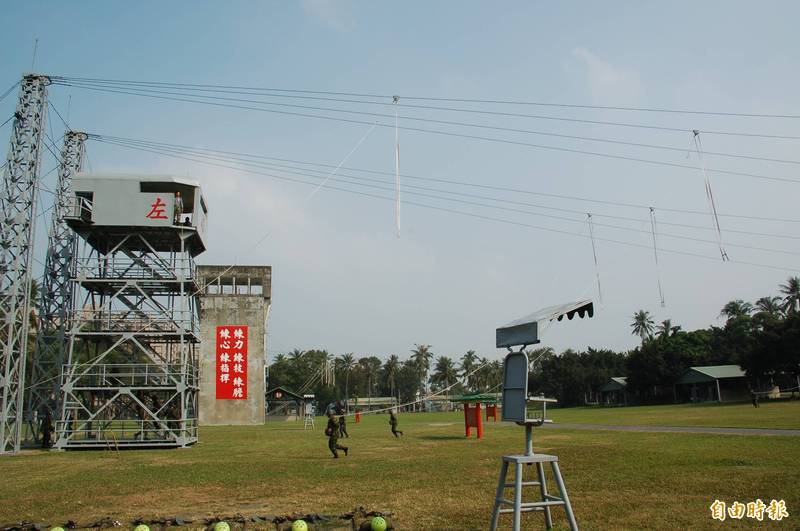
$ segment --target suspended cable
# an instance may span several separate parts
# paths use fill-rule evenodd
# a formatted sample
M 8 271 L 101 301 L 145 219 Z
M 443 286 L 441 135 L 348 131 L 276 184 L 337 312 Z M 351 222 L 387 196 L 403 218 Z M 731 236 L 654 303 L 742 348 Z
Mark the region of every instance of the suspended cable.
M 458 199 L 425 193 L 409 191 L 409 194 L 430 198 L 501 210 L 505 212 L 514 212 L 569 222 L 582 223 L 580 220 L 517 209 Z M 150 149 L 101 140 L 102 142 L 122 147 L 171 156 L 197 162 L 203 163 L 207 160 L 238 163 L 259 168 L 264 166 L 250 162 L 236 161 L 189 152 L 188 154 L 205 160 L 183 157 L 179 155 L 186 152 L 170 150 L 166 148 Z M 505 200 L 430 188 L 408 185 L 408 188 L 427 190 L 508 203 L 527 205 L 540 207 L 537 205 L 516 201 Z M 326 179 L 353 185 L 385 191 L 393 191 L 393 189 L 386 186 L 379 186 L 351 181 L 349 176 L 341 176 L 333 179 L 329 174 Z M 800 252 L 736 244 L 730 244 L 731 246 L 744 248 L 752 250 L 796 255 L 800 256 Z M 662 236 L 690 241 L 715 244 L 715 241 L 681 235 L 665 234 Z M 603 223 L 595 223 L 596 225 L 624 231 L 644 233 L 649 232 L 639 229 Z M 304 172 L 292 171 L 278 169 L 277 171 L 317 179 L 322 177 Z M 640 223 L 643 220 L 632 218 L 627 218 Z M 385 181 L 372 180 L 379 183 L 390 184 Z M 263 174 L 265 175 L 280 178 L 272 174 Z M 317 189 L 321 186 L 317 183 Z
M 397 238 L 400 238 L 400 207 L 401 203 L 400 192 L 400 149 L 399 142 L 398 119 L 398 114 L 397 105 L 399 101 L 399 96 L 394 96 L 395 116 L 395 176 L 396 188 L 395 195 L 396 199 L 395 208 L 396 234 Z
M 683 153 L 685 149 L 677 147 L 584 136 L 563 134 L 543 131 L 487 125 L 465 122 L 406 116 L 405 119 L 419 122 L 461 127 L 467 127 L 507 132 L 603 143 L 641 148 L 671 151 Z M 210 104 L 216 101 L 234 102 L 318 111 L 331 112 L 390 119 L 391 115 L 380 113 L 325 107 L 269 102 L 258 100 L 194 94 L 187 94 L 194 98 L 204 98 L 192 102 Z M 800 164 L 800 161 L 771 158 L 732 153 L 712 152 L 707 151 L 706 155 L 787 164 Z M 134 95 L 157 94 L 164 94 L 174 96 L 188 96 L 184 93 L 150 89 L 136 88 Z M 104 87 L 100 88 L 86 85 L 71 84 L 72 87 L 105 92 L 119 92 Z
M 592 217 L 592 213 L 587 213 L 588 226 L 592 249 L 595 269 L 595 273 L 597 282 L 598 295 L 601 306 L 603 303 L 603 298 L 602 294 L 600 278 L 600 274 L 596 250 L 596 246 L 593 226 Z
M 306 199 L 309 200 L 316 194 L 319 189 L 327 183 L 327 181 L 333 177 L 339 169 L 361 145 L 371 133 L 375 128 L 374 124 L 360 139 L 357 143 L 351 150 L 342 160 L 337 167 L 327 175 L 315 189 L 310 193 Z
M 653 248 L 657 279 L 660 304 L 662 308 L 665 307 L 665 300 L 662 287 L 661 278 L 661 274 L 658 257 L 657 244 L 657 229 L 656 222 L 655 211 L 651 206 L 650 210 L 651 232 L 652 234 Z
M 607 153 L 545 145 L 499 138 L 479 136 L 445 131 L 403 126 L 398 129 L 419 132 L 519 146 L 605 158 L 615 160 L 623 160 L 663 166 L 695 170 L 699 167 L 683 164 Z M 258 111 L 284 115 L 305 117 L 347 123 L 369 125 L 375 124 L 380 127 L 391 128 L 393 124 L 384 123 L 305 113 L 286 111 L 241 105 L 236 105 L 216 102 L 124 91 L 100 89 L 91 87 L 77 87 L 97 91 L 131 95 L 169 101 L 177 101 L 221 107 Z M 752 173 L 712 168 L 706 168 L 707 172 L 798 184 L 800 180 Z
M 2 102 L 8 95 L 12 93 L 19 84 L 20 82 L 18 81 L 13 84 L 1 95 L 0 96 L 0 102 Z
M 127 144 L 173 148 L 177 150 L 191 152 L 218 153 L 231 156 L 235 160 L 257 159 L 262 160 L 286 162 L 308 166 L 317 166 L 325 168 L 336 168 L 333 164 L 313 162 L 228 151 L 212 148 L 207 148 L 105 135 L 91 134 L 91 138 L 102 141 L 113 141 Z M 613 206 L 649 210 L 650 207 L 645 205 L 618 201 L 596 199 L 570 195 L 541 192 L 518 188 L 482 184 L 407 174 L 403 173 L 402 178 L 442 183 L 489 190 L 570 200 Z M 718 217 L 723 217 L 762 221 L 770 221 L 786 223 L 800 223 L 800 219 L 793 219 L 719 213 Z M 708 216 L 708 211 L 659 207 L 661 211 L 673 213 Z M 342 166 L 343 170 L 394 177 L 396 173 Z M 564 209 L 528 203 L 516 202 L 514 203 L 554 210 L 583 214 L 585 210 Z M 800 239 L 800 236 L 792 236 L 746 231 L 736 231 L 745 234 Z M 262 165 L 268 167 L 298 169 L 321 173 L 325 172 L 294 166 L 271 163 Z M 662 225 L 678 226 L 703 230 L 715 230 L 706 226 L 661 222 Z M 593 211 L 594 216 L 641 222 L 641 219 L 622 216 L 603 215 Z
M 545 115 L 535 115 L 522 113 L 495 111 L 457 107 L 450 107 L 430 105 L 404 104 L 406 108 L 451 112 L 458 112 L 484 115 L 546 120 L 595 125 L 611 126 L 683 133 L 691 132 L 691 129 L 631 123 L 584 119 Z M 358 104 L 384 106 L 393 104 L 384 101 L 360 100 L 287 94 L 264 93 L 264 91 L 252 92 L 236 91 L 228 89 L 215 89 L 184 87 L 177 87 L 183 90 L 245 95 L 257 95 L 265 97 L 274 97 Z M 702 130 L 704 134 L 793 140 L 800 140 L 800 136 L 732 131 Z M 102 82 L 101 87 L 136 88 L 140 85 L 134 85 L 123 83 Z M 68 86 L 73 86 L 68 83 L 59 83 Z M 161 86 L 159 85 L 143 85 L 147 86 Z
M 517 226 L 572 236 L 585 237 L 584 235 L 550 227 L 545 227 L 501 218 L 497 218 L 471 212 L 462 211 L 403 199 L 404 204 L 481 219 Z M 171 153 L 144 148 L 135 148 L 142 151 L 146 151 L 209 165 L 226 168 L 250 174 L 262 175 L 273 178 L 305 185 L 315 186 L 319 183 L 301 180 L 240 167 L 200 160 Z M 324 188 L 382 200 L 394 201 L 394 198 L 340 187 L 327 184 Z M 739 264 L 783 271 L 796 272 L 793 268 L 737 260 L 730 262 Z M 596 237 L 595 241 L 603 241 L 631 247 L 650 249 L 650 246 L 622 240 L 607 238 Z M 674 249 L 662 248 L 662 252 L 690 256 L 707 260 L 719 260 L 707 255 Z
M 440 101 L 471 103 L 535 106 L 588 109 L 624 111 L 658 113 L 672 113 L 681 114 L 762 118 L 798 119 L 800 115 L 732 112 L 659 108 L 636 107 L 554 103 L 549 102 L 513 100 L 453 98 L 422 96 L 402 96 L 402 97 L 409 100 Z M 316 91 L 295 89 L 233 86 L 205 84 L 175 83 L 148 81 L 115 80 L 111 79 L 71 77 L 64 76 L 50 76 L 54 80 L 101 82 L 110 82 L 147 85 L 201 87 L 223 88 L 249 90 L 260 90 L 293 93 L 338 95 L 373 98 L 389 98 L 392 96 L 385 94 L 371 94 L 348 92 Z
M 693 132 L 693 139 L 700 164 L 705 185 L 706 194 L 718 244 L 721 257 L 723 261 L 728 261 L 728 256 L 724 248 L 723 244 L 721 231 L 715 203 L 710 179 L 705 169 L 705 165 L 699 131 Z

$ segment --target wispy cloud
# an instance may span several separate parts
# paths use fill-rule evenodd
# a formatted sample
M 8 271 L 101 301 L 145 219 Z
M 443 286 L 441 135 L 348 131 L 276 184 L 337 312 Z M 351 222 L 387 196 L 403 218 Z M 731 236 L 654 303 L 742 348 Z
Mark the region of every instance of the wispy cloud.
M 340 31 L 350 31 L 356 27 L 355 17 L 353 11 L 353 5 L 351 0 L 302 0 L 302 6 L 305 13 L 315 19 L 333 29 Z
M 580 63 L 593 100 L 597 103 L 622 103 L 631 104 L 639 101 L 643 94 L 644 88 L 639 74 L 634 69 L 615 65 L 599 57 L 590 51 L 582 47 L 578 47 L 573 50 L 571 55 Z

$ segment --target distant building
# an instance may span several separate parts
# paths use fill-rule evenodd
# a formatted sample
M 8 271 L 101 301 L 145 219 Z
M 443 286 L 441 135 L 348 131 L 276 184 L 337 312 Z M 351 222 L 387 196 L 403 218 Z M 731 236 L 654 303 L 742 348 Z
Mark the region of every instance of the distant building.
M 600 387 L 599 391 L 601 395 L 601 403 L 606 406 L 623 405 L 628 405 L 627 381 L 627 377 L 612 377 L 607 383 Z
M 291 421 L 300 420 L 305 414 L 307 400 L 313 407 L 313 394 L 309 399 L 281 386 L 266 391 L 266 415 L 267 421 Z
M 739 365 L 720 365 L 716 366 L 709 366 L 691 367 L 686 370 L 677 381 L 675 385 L 675 394 L 676 402 L 707 402 L 711 401 L 724 402 L 746 401 L 750 399 L 750 386 L 745 373 Z

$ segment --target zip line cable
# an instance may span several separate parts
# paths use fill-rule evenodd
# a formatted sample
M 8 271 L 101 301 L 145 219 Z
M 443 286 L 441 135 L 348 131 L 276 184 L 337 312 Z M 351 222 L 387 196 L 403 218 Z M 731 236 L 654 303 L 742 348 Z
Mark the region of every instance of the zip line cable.
M 663 150 L 683 153 L 685 149 L 673 146 L 667 146 L 593 137 L 571 135 L 549 132 L 455 121 L 406 116 L 406 120 L 443 125 L 475 128 L 506 132 L 544 136 L 574 140 L 604 143 L 641 148 Z M 210 103 L 214 100 L 218 101 L 233 102 L 317 111 L 332 112 L 380 118 L 393 118 L 389 114 L 324 107 L 268 102 L 257 100 L 188 94 L 194 98 L 204 98 L 204 100 L 195 100 L 194 103 Z M 789 160 L 730 153 L 715 152 L 707 151 L 706 155 L 787 164 L 800 164 L 799 160 Z M 154 90 L 137 88 L 134 95 L 161 94 L 176 96 L 188 96 L 184 93 Z M 118 92 L 109 89 L 93 87 L 82 85 L 69 85 L 73 87 L 104 92 Z
M 592 218 L 592 213 L 587 213 L 588 226 L 592 249 L 597 283 L 598 295 L 601 306 L 603 305 L 603 301 L 600 277 L 600 273 L 597 256 L 595 239 Z
M 1 102 L 10 94 L 11 94 L 20 83 L 19 81 L 18 81 L 13 84 L 6 91 L 5 90 L 1 96 L 0 94 L 0 102 Z
M 581 220 L 500 206 L 457 199 L 424 193 L 409 191 L 413 195 L 495 209 L 514 212 L 581 224 Z M 545 206 L 528 203 L 449 191 L 412 185 L 407 185 L 407 188 L 418 189 L 501 202 L 575 213 L 579 211 Z M 225 162 L 232 162 L 262 169 L 261 165 L 194 153 L 171 150 L 160 147 L 161 151 L 152 151 L 152 152 L 166 155 L 187 154 L 204 159 Z M 394 191 L 386 186 L 379 186 L 352 181 L 350 176 L 343 175 L 332 180 L 342 183 L 388 191 Z M 737 244 L 731 244 L 732 246 L 745 248 L 753 250 L 786 254 L 792 254 L 800 256 L 800 252 L 790 251 Z M 665 234 L 663 236 L 679 239 L 704 243 L 715 243 L 715 241 L 681 235 Z M 595 225 L 632 232 L 647 233 L 649 231 L 604 223 L 599 223 Z M 320 179 L 321 175 L 315 175 L 304 172 L 290 171 L 278 169 L 277 171 L 316 179 Z M 145 148 L 101 140 L 103 143 L 148 152 Z M 608 217 L 628 220 L 640 223 L 644 221 L 637 218 L 624 218 L 617 216 L 608 216 L 598 215 L 602 217 Z M 386 185 L 390 182 L 374 179 L 365 179 Z M 187 159 L 197 162 L 204 162 L 203 160 Z M 332 177 L 327 175 L 325 182 Z M 708 229 L 708 227 L 699 227 L 703 229 Z M 356 178 L 363 181 L 365 178 Z M 317 184 L 317 189 L 322 185 Z M 580 212 L 582 216 L 586 212 Z
M 336 165 L 228 151 L 212 148 L 205 148 L 160 142 L 96 134 L 91 134 L 92 139 L 103 141 L 112 141 L 137 145 L 171 148 L 183 151 L 217 153 L 234 156 L 228 158 L 245 161 L 249 159 L 270 160 L 335 169 Z M 533 191 L 525 189 L 473 183 L 407 174 L 400 174 L 402 178 L 435 182 L 482 189 L 579 201 L 618 207 L 645 209 L 649 211 L 650 206 L 619 201 L 603 200 L 560 194 Z M 800 219 L 791 219 L 720 213 L 718 216 L 751 220 L 791 223 L 800 223 Z M 708 211 L 659 207 L 658 210 L 666 212 L 708 216 Z M 343 166 L 343 170 L 395 177 L 395 173 Z M 744 234 L 800 239 L 800 236 L 792 236 L 742 231 L 738 231 Z M 263 166 L 286 168 L 323 173 L 323 171 L 271 163 Z M 665 225 L 671 225 L 704 230 L 715 230 L 705 226 L 661 222 Z M 642 219 L 619 216 L 604 215 L 593 213 L 598 216 L 642 222 Z M 584 214 L 585 210 L 557 209 L 570 212 Z M 553 207 L 540 206 L 542 207 L 557 210 Z
M 417 206 L 428 209 L 442 211 L 475 218 L 566 235 L 583 237 L 583 235 L 563 230 L 539 226 L 506 219 L 494 217 L 411 201 L 403 200 L 405 204 Z M 219 167 L 231 169 L 245 173 L 261 175 L 273 178 L 313 186 L 317 186 L 317 182 L 310 182 L 229 165 L 214 163 L 174 154 L 141 148 L 140 150 Z M 329 185 L 325 185 L 326 189 L 345 192 L 362 196 L 385 200 L 394 201 L 394 198 Z M 794 268 L 737 260 L 731 262 L 739 264 L 776 270 L 795 272 Z M 661 252 L 664 252 L 716 261 L 719 259 L 707 255 L 685 251 L 664 248 Z M 650 245 L 644 245 L 626 241 L 607 238 L 596 238 L 597 241 L 603 241 L 632 247 L 650 249 Z
M 394 99 L 393 103 L 395 107 L 395 177 L 396 187 L 395 194 L 396 198 L 395 211 L 396 233 L 397 238 L 400 238 L 401 233 L 400 222 L 400 210 L 401 206 L 400 189 L 400 150 L 398 124 L 398 112 L 397 107 L 399 100 L 399 96 L 394 96 L 393 99 Z
M 711 181 L 705 170 L 705 165 L 699 131 L 693 132 L 693 139 L 701 167 L 704 180 L 707 199 L 715 230 L 715 234 L 719 248 L 722 261 L 728 261 L 729 259 L 724 247 L 717 211 L 712 189 Z
M 599 157 L 614 160 L 620 160 L 693 170 L 701 169 L 695 166 L 685 164 L 621 155 L 525 142 L 499 138 L 459 133 L 454 132 L 405 126 L 400 126 L 398 129 L 461 138 L 554 151 Z M 128 91 L 108 90 L 86 87 L 82 87 L 89 90 L 131 95 L 168 101 L 177 101 L 200 104 L 218 107 L 257 111 L 283 115 L 305 117 L 345 123 L 368 125 L 374 124 L 379 127 L 392 128 L 392 124 L 305 113 L 286 111 L 241 105 L 236 105 L 216 102 L 132 92 Z M 704 168 L 707 172 L 798 184 L 800 180 L 788 178 L 713 168 Z
M 494 111 L 459 107 L 449 107 L 432 105 L 404 104 L 406 108 L 449 112 L 458 112 L 491 116 L 497 116 L 557 121 L 595 125 L 611 126 L 683 133 L 691 132 L 692 129 L 644 124 L 584 119 L 545 115 L 537 115 L 513 112 Z M 134 84 L 122 82 L 84 82 L 78 83 L 84 87 L 91 86 L 109 88 L 135 89 L 158 88 L 169 88 L 186 91 L 205 92 L 244 95 L 252 95 L 265 97 L 325 101 L 363 105 L 389 106 L 394 104 L 384 101 L 360 100 L 313 96 L 303 96 L 295 94 L 282 94 L 262 91 L 251 92 L 245 91 L 219 88 L 213 89 L 182 86 L 165 86 L 158 84 Z M 800 136 L 734 131 L 702 130 L 706 134 L 757 138 L 791 140 L 800 140 Z M 67 81 L 60 81 L 56 83 L 65 86 L 75 86 Z M 191 93 L 186 95 L 195 95 Z
M 660 303 L 661 307 L 665 307 L 665 300 L 662 288 L 660 266 L 659 266 L 657 246 L 657 230 L 655 212 L 654 208 L 650 207 L 650 217 L 652 238 L 657 280 Z
M 665 113 L 758 118 L 799 119 L 800 115 L 732 112 L 679 109 L 594 105 L 557 103 L 534 101 L 485 99 L 451 98 L 442 97 L 408 96 L 403 95 L 402 98 L 410 100 L 435 101 L 512 105 L 538 106 L 567 108 L 608 110 L 659 113 Z M 251 90 L 260 90 L 291 93 L 337 95 L 389 99 L 392 95 L 382 94 L 369 94 L 349 92 L 315 91 L 295 89 L 234 86 L 146 81 L 119 80 L 98 78 L 88 78 L 64 76 L 50 76 L 51 80 L 67 81 L 100 82 L 170 86 L 205 87 Z

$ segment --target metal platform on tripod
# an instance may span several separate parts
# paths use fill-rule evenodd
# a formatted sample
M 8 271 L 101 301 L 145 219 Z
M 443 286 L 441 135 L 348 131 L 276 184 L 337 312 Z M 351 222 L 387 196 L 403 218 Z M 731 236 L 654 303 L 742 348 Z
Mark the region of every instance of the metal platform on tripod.
M 521 530 L 521 514 L 527 512 L 544 512 L 546 529 L 552 529 L 552 507 L 564 506 L 571 531 L 577 531 L 578 528 L 563 479 L 560 472 L 557 455 L 537 454 L 533 452 L 533 428 L 538 427 L 549 421 L 546 417 L 548 403 L 556 403 L 556 399 L 528 396 L 529 359 L 525 351 L 526 346 L 539 343 L 539 327 L 542 322 L 561 321 L 565 315 L 570 321 L 576 314 L 581 317 L 593 315 L 593 303 L 589 300 L 545 308 L 496 330 L 496 347 L 507 348 L 511 352 L 505 357 L 502 420 L 514 422 L 525 427 L 526 445 L 524 454 L 503 456 L 490 527 L 491 531 L 496 531 L 501 514 L 512 514 L 512 527 L 514 531 Z M 550 465 L 558 490 L 557 496 L 548 492 L 545 471 L 545 463 Z M 523 502 L 523 487 L 538 487 L 540 500 Z M 537 479 L 525 481 L 523 477 L 524 466 L 536 465 Z M 541 405 L 541 411 L 538 416 L 528 415 L 530 405 Z M 514 482 L 507 482 L 509 466 L 514 466 Z M 506 489 L 513 489 L 513 496 L 508 499 L 505 495 Z M 519 351 L 513 352 L 510 347 L 520 347 Z
M 563 479 L 558 464 L 558 456 L 533 453 L 533 428 L 549 422 L 546 418 L 546 403 L 555 403 L 557 400 L 540 397 L 530 397 L 526 403 L 540 403 L 542 407 L 542 414 L 540 418 L 526 419 L 516 424 L 525 426 L 526 440 L 526 449 L 524 454 L 503 456 L 490 529 L 495 531 L 499 522 L 500 514 L 512 513 L 512 528 L 517 531 L 521 528 L 521 515 L 525 512 L 544 512 L 546 529 L 552 529 L 552 520 L 551 507 L 564 506 L 571 531 L 578 529 Z M 549 493 L 546 485 L 545 463 L 549 463 L 558 489 L 558 496 Z M 539 487 L 540 500 L 523 502 L 523 487 Z M 523 477 L 524 465 L 531 466 L 536 464 L 536 479 L 525 481 Z M 514 482 L 507 482 L 509 467 L 513 464 L 514 470 Z M 505 489 L 512 489 L 513 495 L 509 499 L 505 495 Z

